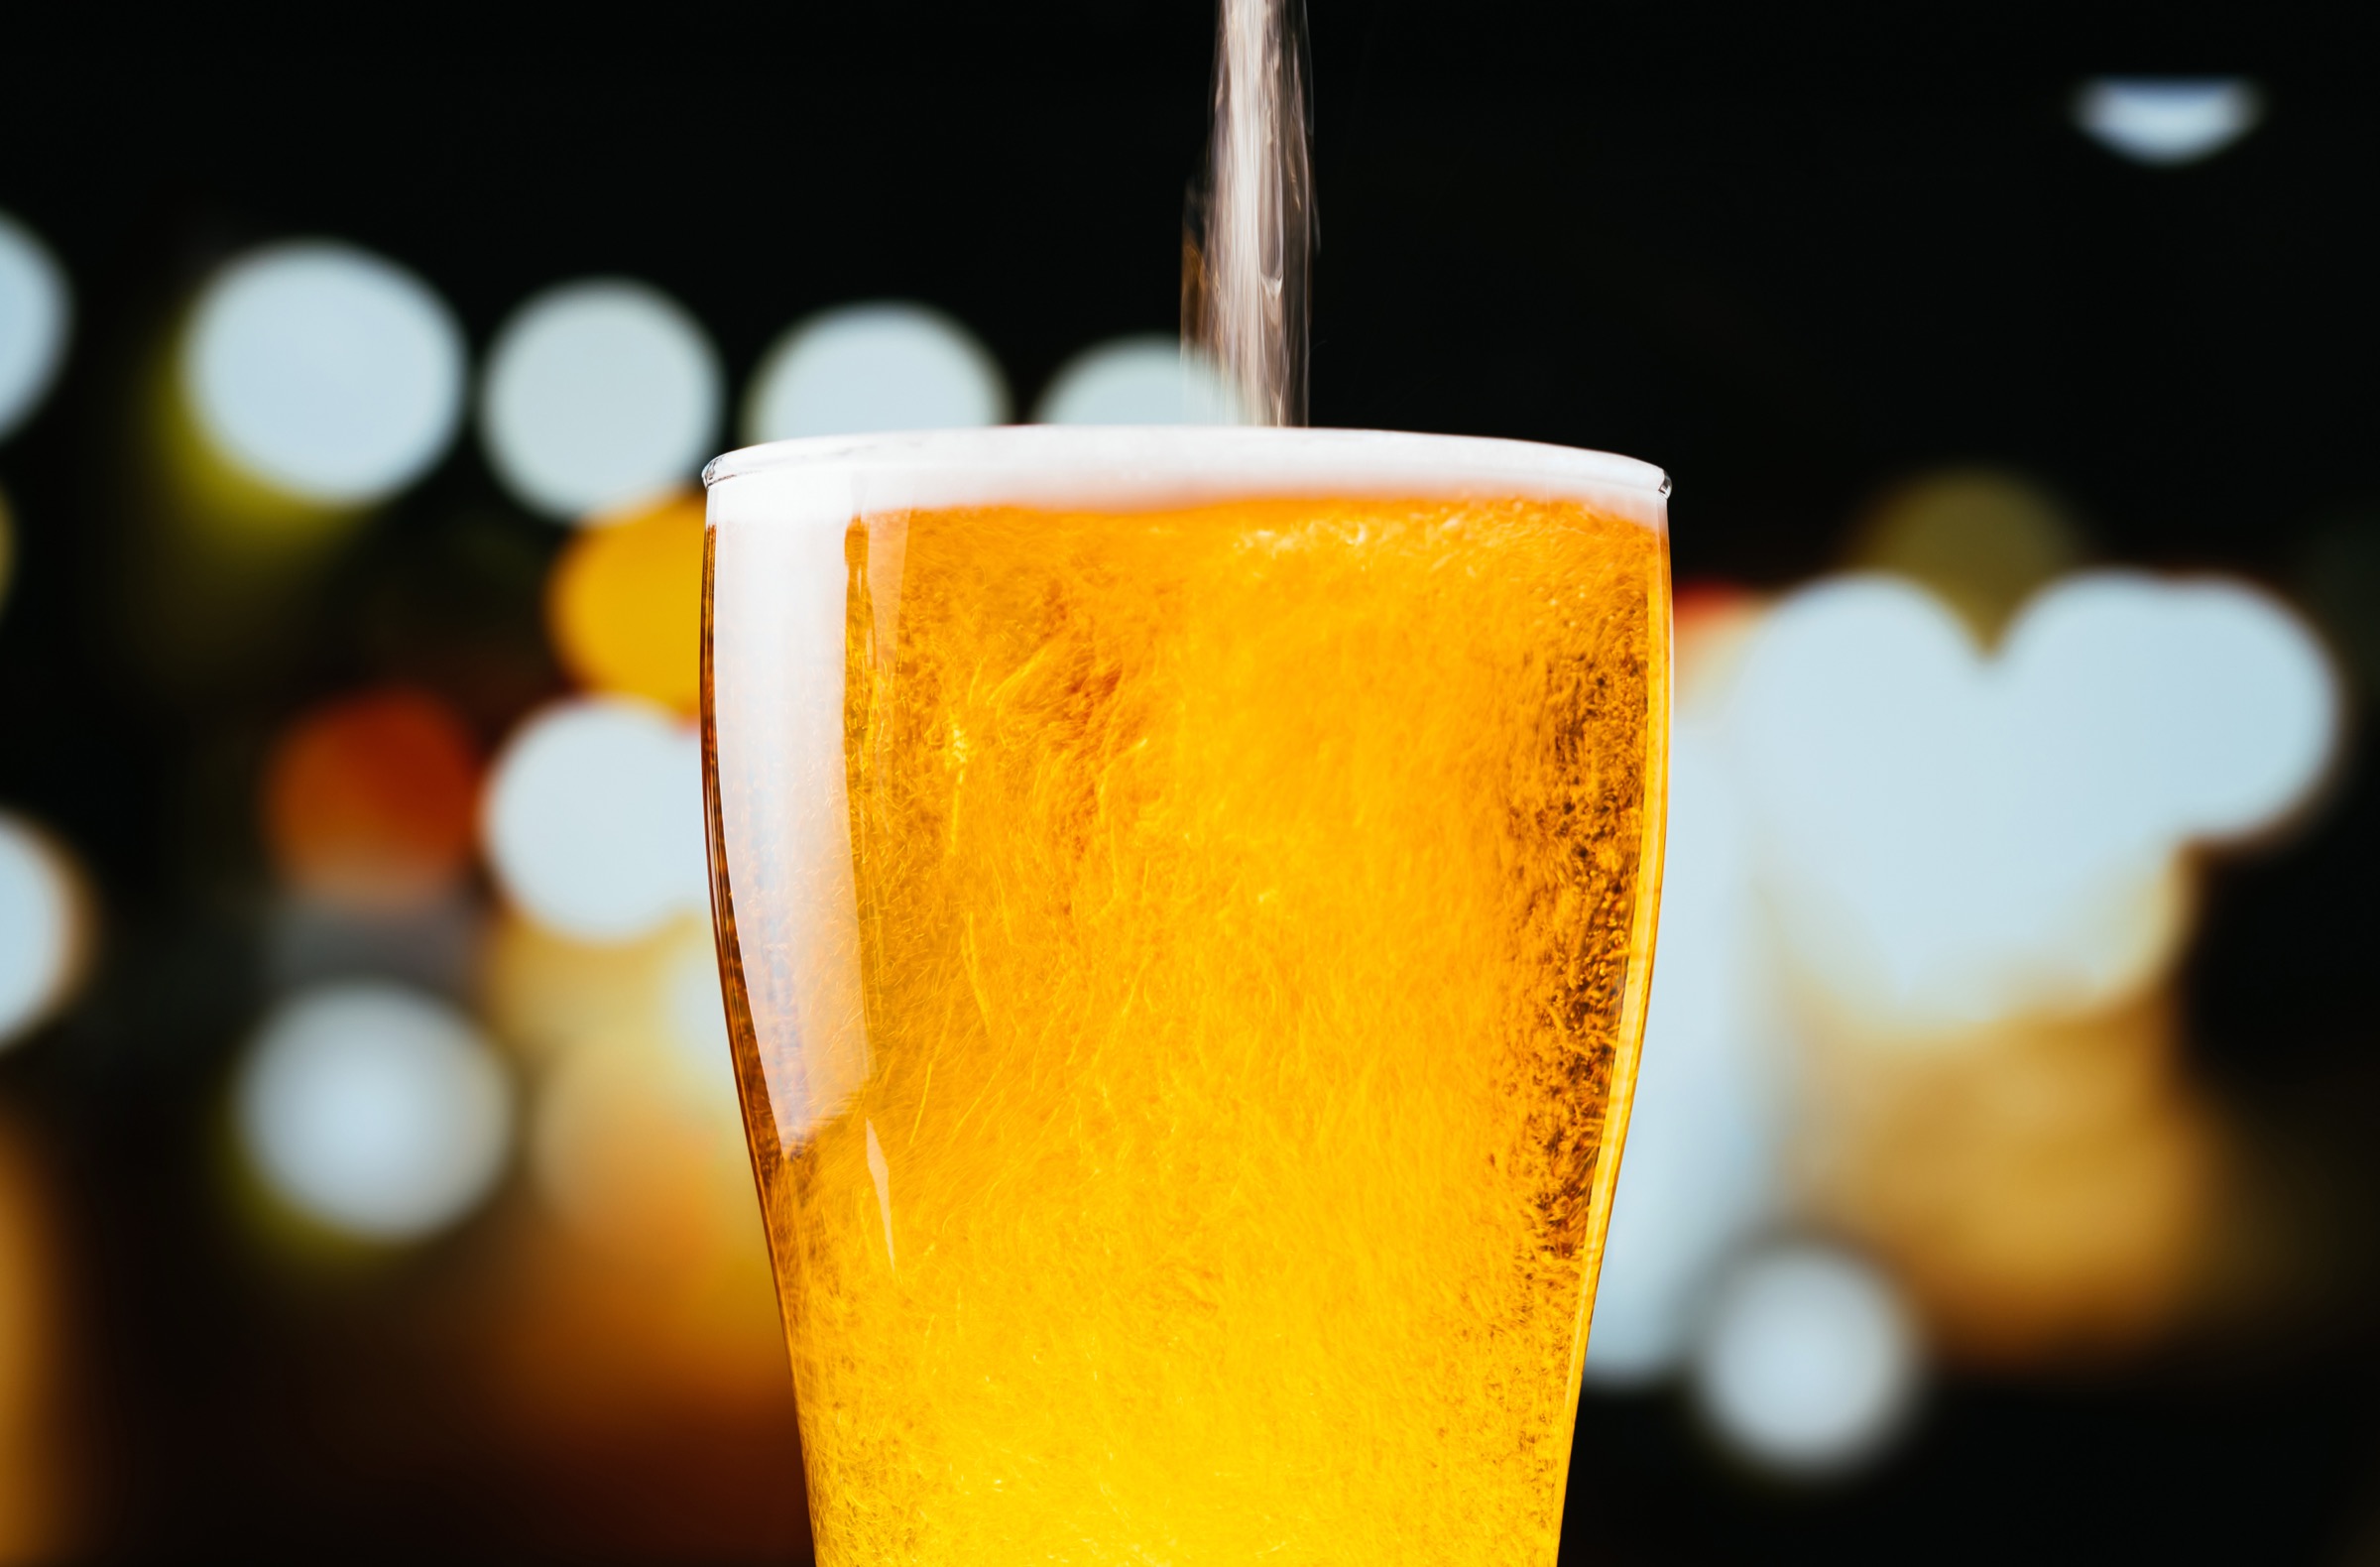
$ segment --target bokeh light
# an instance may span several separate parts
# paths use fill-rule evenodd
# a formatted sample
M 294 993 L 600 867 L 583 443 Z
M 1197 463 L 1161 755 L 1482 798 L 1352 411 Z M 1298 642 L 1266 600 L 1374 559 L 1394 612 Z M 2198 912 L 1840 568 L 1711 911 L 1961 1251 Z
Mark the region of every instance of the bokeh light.
M 1679 1369 L 1748 1249 L 1780 1222 L 1857 1239 L 1953 1361 L 2005 1368 L 2102 1360 L 2152 1341 L 2178 1322 L 2214 1231 L 2222 1142 L 2176 1048 L 2172 976 L 2196 912 L 2194 854 L 2286 821 L 2323 778 L 2339 740 L 2336 682 L 2314 636 L 2279 602 L 2240 583 L 2103 571 L 2054 575 L 2080 551 L 2066 515 L 2031 485 L 1987 470 L 1958 470 L 1903 485 L 1868 515 L 1860 557 L 1894 572 L 1832 579 L 1766 604 L 1738 590 L 1689 585 L 1678 592 L 1670 823 L 1661 957 L 1586 1369 L 1590 1387 L 1641 1386 Z
M 658 976 L 679 933 L 675 919 L 633 941 L 583 941 L 563 934 L 517 909 L 505 909 L 492 922 L 478 972 L 475 1007 L 494 1034 L 516 1053 L 536 1063 L 551 1060 L 580 1040 L 602 1033 L 621 1019 L 646 1017 L 659 985 Z
M 240 1065 L 234 1111 L 243 1149 L 267 1189 L 301 1215 L 345 1237 L 374 1242 L 412 1242 L 451 1226 L 485 1199 L 502 1171 L 511 1139 L 512 1089 L 502 1066 L 467 1020 L 440 1002 L 414 990 L 381 982 L 324 986 L 288 999 L 267 1019 Z
M 1792 1475 L 1819 1476 L 1852 1469 L 1887 1443 L 1911 1411 L 1922 1371 L 1922 1347 L 1914 1321 L 1891 1279 L 1862 1259 L 1831 1248 L 1798 1242 L 1746 1257 L 1718 1287 L 1696 1351 L 1694 1384 L 1698 1403 L 1716 1436 L 1757 1466 Z
M 801 436 L 998 424 L 1008 419 L 1012 402 L 998 362 L 973 334 L 946 314 L 922 305 L 896 301 L 840 306 L 812 316 L 789 328 L 765 355 L 745 397 L 744 435 L 752 443 Z
M 2014 474 L 1984 467 L 1932 472 L 1893 488 L 1868 510 L 1859 527 L 1851 564 L 1907 576 L 1926 586 L 1959 614 L 1981 644 L 1992 645 L 2018 609 L 2037 589 L 2081 564 L 2084 553 L 2082 531 L 2066 507 L 2042 488 Z
M 648 969 L 643 1005 L 570 1044 L 540 1082 L 531 1135 L 532 1163 L 539 1189 L 579 1234 L 603 1244 L 650 1256 L 736 1246 L 749 1240 L 759 1220 L 723 1019 L 716 965 L 707 930 L 691 919 L 678 927 L 657 962 Z
M 2204 1260 L 2221 1176 L 2214 1131 L 2180 1077 L 2174 1002 L 2161 993 L 2089 1017 L 2007 1024 L 1917 1052 L 1843 1033 L 1816 1041 L 1809 1057 L 1808 1196 L 1815 1215 L 1885 1258 L 1918 1301 L 1943 1351 L 1965 1363 L 2007 1367 L 2097 1360 L 2135 1348 L 2172 1323 Z
M 592 697 L 555 704 L 531 717 L 512 737 L 495 763 L 481 817 L 482 843 L 502 889 L 524 911 L 560 933 L 589 941 L 622 941 L 649 933 L 677 913 L 708 906 L 707 864 L 698 743 L 693 729 L 654 704 L 627 698 Z
M 1036 405 L 1032 419 L 1037 422 L 1064 424 L 1207 424 L 1236 422 L 1229 385 L 1207 362 L 1193 355 L 1172 335 L 1147 334 L 1112 339 L 1083 350 L 1060 368 Z
M 47 832 L 20 816 L 0 810 L 0 1047 L 17 1042 L 55 1015 L 70 998 L 88 967 L 92 914 L 83 877 L 72 859 Z
M 448 448 L 459 422 L 466 380 L 464 342 L 452 314 L 426 284 L 395 263 L 349 244 L 309 240 L 273 245 L 239 256 L 209 279 L 195 301 L 180 354 L 180 385 L 199 431 L 218 455 L 250 478 L 301 500 L 333 506 L 362 505 L 381 499 L 418 478 Z
M 1778 604 L 1752 639 L 1726 723 L 1792 954 L 1803 973 L 1851 1010 L 1903 1031 L 1961 1027 L 2045 1009 L 2077 1011 L 2106 1004 L 2150 981 L 2171 958 L 2186 921 L 2178 855 L 2190 841 L 2247 833 L 2286 814 L 2320 782 L 2337 737 L 2335 685 L 2314 637 L 2274 601 L 2236 584 L 2100 573 L 2068 577 L 2027 604 L 1992 661 L 1939 599 L 1895 577 L 1849 577 L 1807 588 Z
M 71 297 L 64 273 L 43 241 L 21 220 L 0 210 L 0 439 L 12 433 L 40 407 L 63 360 L 71 323 Z
M 594 944 L 569 939 L 515 913 L 500 920 L 488 949 L 480 1004 L 494 1030 L 535 1063 L 525 1159 L 540 1213 L 556 1220 L 542 1243 L 511 1255 L 523 1272 L 502 1354 L 502 1380 L 519 1390 L 518 1415 L 539 1430 L 646 1421 L 670 1408 L 769 1409 L 783 1398 L 784 1364 L 761 1217 L 746 1147 L 707 917 L 688 911 L 635 942 Z
M 2077 124 L 2098 144 L 2133 162 L 2158 167 L 2180 166 L 2212 157 L 2242 139 L 2262 120 L 2264 96 L 2255 83 L 2239 77 L 2109 77 L 2088 80 L 2077 93 L 2073 110 Z
M 911 424 L 1208 422 L 1234 412 L 1166 329 L 1177 279 L 1179 50 L 1208 38 L 1109 8 L 1091 28 L 989 28 L 954 52 L 895 17 L 847 59 L 898 61 L 904 90 L 830 64 L 789 95 L 529 69 L 462 93 L 182 68 L 168 91 L 23 68 L 0 247 L 0 1560 L 288 1555 L 358 1537 L 516 1559 L 807 1559 L 799 1449 L 703 897 L 696 737 L 702 460 L 740 440 Z M 1624 92 L 1516 137 L 1499 106 L 1577 57 L 1569 23 L 1464 18 L 1486 72 L 1382 18 L 1369 45 L 1318 17 L 1325 67 L 1360 55 L 1379 100 L 1426 104 L 1430 136 L 1370 137 L 1325 94 L 1324 203 L 1350 201 L 1314 343 L 1318 420 L 1500 432 L 1672 455 L 1694 515 L 1680 524 L 1666 883 L 1641 1065 L 1594 1307 L 1568 1544 L 1619 1560 L 2011 1553 L 2099 1537 L 2253 1560 L 2380 1554 L 2368 1470 L 2376 1144 L 2359 904 L 2380 841 L 2366 700 L 2380 695 L 2380 496 L 2360 394 L 2362 106 L 2349 71 L 2095 77 L 2074 68 L 2039 91 L 1723 94 L 1693 137 L 1631 135 Z M 245 1109 L 264 1028 L 357 991 L 399 999 L 389 1062 L 314 1066 L 312 1141 L 270 1175 Z M 1058 180 L 1025 180 L 1050 117 L 1000 113 L 1001 84 L 1045 67 L 1092 133 Z M 772 144 L 804 168 L 782 200 L 703 199 L 705 158 Z M 477 1196 L 435 1197 L 451 1148 L 492 1071 L 505 1111 Z M 1666 191 L 1658 234 L 1580 198 L 1584 158 L 1596 191 Z M 2287 583 L 2288 603 L 2244 583 L 2105 570 L 2139 561 Z M 1945 1386 L 1912 1404 L 1881 1322 Z M 1837 1289 L 1778 1289 L 1771 1266 L 1811 1254 Z M 893 1199 L 904 1190 L 898 1128 L 878 1122 Z M 857 1137 L 859 1221 L 882 1223 Z
M 681 1061 L 693 1078 L 704 1084 L 714 1101 L 734 1105 L 736 1093 L 733 1052 L 717 951 L 708 922 L 697 920 L 690 936 L 683 936 L 669 948 L 661 972 L 661 1014 L 666 1034 L 680 1052 Z
M 2050 781 L 2072 802 L 2082 831 L 2111 839 L 2127 831 L 2144 838 L 2220 841 L 2258 832 L 2294 809 L 2322 779 L 2336 745 L 2340 706 L 2335 678 L 2318 637 L 2280 601 L 2238 583 L 2213 578 L 2165 582 L 2142 573 L 2100 572 L 2071 578 L 2029 604 L 2002 651 L 2006 679 L 2022 696 L 2016 745 L 2038 756 L 2057 755 Z
M 714 948 L 707 919 L 686 911 L 650 935 L 628 943 L 578 942 L 518 916 L 501 923 L 488 950 L 480 999 L 492 1028 L 539 1065 L 530 1131 L 531 1167 L 539 1189 L 579 1236 L 629 1255 L 673 1255 L 689 1249 L 738 1250 L 758 1237 L 758 1214 L 745 1146 Z
M 395 688 L 358 693 L 323 705 L 301 716 L 280 738 L 266 768 L 262 814 L 265 842 L 282 877 L 294 888 L 324 903 L 356 908 L 385 909 L 423 905 L 455 886 L 467 871 L 474 843 L 479 767 L 475 744 L 462 719 L 438 699 L 416 689 Z
M 720 417 L 721 379 L 716 354 L 702 328 L 681 305 L 651 286 L 626 279 L 594 279 L 554 287 L 523 304 L 500 331 L 489 354 L 481 393 L 480 431 L 497 476 L 525 506 L 547 517 L 576 522 L 690 483 L 712 452 Z
M 690 716 L 698 709 L 702 576 L 705 542 L 705 503 L 700 495 L 684 494 L 577 533 L 563 548 L 549 580 L 545 611 L 553 646 L 565 669 L 583 685 L 594 690 L 645 698 Z

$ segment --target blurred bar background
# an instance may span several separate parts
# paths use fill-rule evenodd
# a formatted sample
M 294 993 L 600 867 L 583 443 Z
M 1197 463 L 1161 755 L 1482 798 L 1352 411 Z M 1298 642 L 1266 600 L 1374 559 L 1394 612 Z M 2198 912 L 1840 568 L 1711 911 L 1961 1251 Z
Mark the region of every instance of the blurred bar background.
M 785 434 L 1036 421 L 1168 422 L 1213 406 L 1174 352 L 1182 190 L 1204 139 L 1212 14 L 1201 4 L 806 17 L 591 60 L 530 54 L 21 66 L 0 119 L 0 1561 L 259 1556 L 806 1561 L 798 1441 L 728 1066 L 706 921 L 695 734 L 703 460 Z M 1599 1306 L 1566 1518 L 1566 1562 L 2110 1558 L 2380 1561 L 2378 998 L 2370 981 L 2380 817 L 2363 737 L 2380 662 L 2380 322 L 2364 191 L 2380 155 L 2380 105 L 2328 72 L 2106 76 L 2014 48 L 2007 71 L 1940 74 L 1852 41 L 1567 11 L 1315 5 L 1315 422 L 1522 436 L 1632 453 L 1671 470 L 1680 668 L 1670 879 L 1643 1079 Z

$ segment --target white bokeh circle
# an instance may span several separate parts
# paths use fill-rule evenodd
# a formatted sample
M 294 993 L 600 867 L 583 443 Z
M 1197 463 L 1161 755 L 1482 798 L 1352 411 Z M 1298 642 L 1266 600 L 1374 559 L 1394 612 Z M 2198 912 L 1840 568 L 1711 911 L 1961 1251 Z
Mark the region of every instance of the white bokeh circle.
M 278 1197 L 316 1221 L 350 1236 L 387 1243 L 419 1239 L 454 1224 L 487 1196 L 503 1169 L 512 1135 L 512 1086 L 497 1058 L 468 1021 L 440 1001 L 402 986 L 378 982 L 326 985 L 284 1001 L 267 1020 L 240 1065 L 234 1111 L 242 1145 L 259 1175 Z
M 330 241 L 294 241 L 250 251 L 214 273 L 198 294 L 180 353 L 181 389 L 202 435 L 223 459 L 274 488 L 326 505 L 356 505 L 379 500 L 417 478 L 447 450 L 459 422 L 466 380 L 466 351 L 460 328 L 439 297 L 410 271 L 360 248 Z
M 87 917 L 75 868 L 46 833 L 10 813 L 0 812 L 0 1048 L 17 1041 L 49 1019 L 67 998 L 84 966 Z
M 1034 422 L 1057 424 L 1135 425 L 1217 424 L 1234 422 L 1229 387 L 1205 360 L 1186 353 L 1176 339 L 1158 333 L 1113 339 L 1087 348 L 1062 366 L 1034 408 Z
M 2334 673 L 2311 630 L 2281 603 L 2242 583 L 2215 578 L 2165 580 L 2137 572 L 2105 571 L 2070 577 L 2030 602 L 2010 628 L 1998 661 L 2007 686 L 2024 694 L 2014 721 L 2027 727 L 2015 744 L 2039 754 L 2035 769 L 2077 799 L 2077 812 L 2109 836 L 2129 830 L 2160 842 L 2224 839 L 2259 830 L 2291 811 L 2325 772 L 2340 722 L 2341 696 Z
M 64 273 L 47 246 L 28 226 L 9 214 L 0 211 L 0 439 L 13 432 L 37 409 L 53 383 L 63 358 L 71 324 L 71 295 Z
M 647 284 L 624 279 L 594 279 L 557 286 L 524 303 L 498 333 L 484 371 L 479 416 L 482 440 L 498 477 L 528 508 L 555 519 L 582 522 L 693 482 L 715 443 L 722 398 L 718 357 L 700 326 L 680 304 Z
M 707 863 L 698 742 L 694 730 L 655 705 L 622 697 L 589 697 L 554 704 L 532 716 L 517 730 L 495 762 L 482 811 L 482 842 L 503 891 L 534 920 L 569 937 L 590 942 L 627 941 L 651 932 L 674 916 L 707 906 Z
M 2131 161 L 2152 166 L 2176 166 L 2203 160 L 2234 144 L 2256 127 L 2263 115 L 2263 96 L 2254 83 L 2240 77 L 2101 77 L 2085 82 L 2075 98 L 2074 113 L 2077 124 L 2098 144 Z
M 1715 1292 L 1694 1354 L 1693 1388 L 1697 1404 L 1717 1435 L 1743 1458 L 1779 1473 L 1813 1477 L 1845 1471 L 1878 1454 L 1900 1430 L 1913 1408 L 1923 1370 L 1923 1350 L 1914 1317 L 1892 1280 L 1864 1260 L 1824 1246 L 1794 1243 L 1752 1255 L 1733 1267 Z
M 909 429 L 972 427 L 1001 423 L 1010 416 L 1010 396 L 999 363 L 975 336 L 948 315 L 920 304 L 892 301 L 841 306 L 815 314 L 791 327 L 768 350 L 753 378 L 744 405 L 744 438 L 753 443 L 804 436 Z

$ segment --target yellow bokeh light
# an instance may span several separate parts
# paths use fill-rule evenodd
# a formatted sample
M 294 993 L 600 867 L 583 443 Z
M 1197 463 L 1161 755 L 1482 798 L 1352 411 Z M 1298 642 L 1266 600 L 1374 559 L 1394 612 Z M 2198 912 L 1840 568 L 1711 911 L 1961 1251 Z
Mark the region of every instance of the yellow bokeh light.
M 625 944 L 581 943 L 549 930 L 523 915 L 507 911 L 494 920 L 481 967 L 477 1010 L 494 1034 L 533 1060 L 543 1060 L 582 1039 L 602 1033 L 623 1016 L 643 1020 L 654 1008 L 661 966 L 684 930 L 700 928 L 691 920 L 652 937 Z
M 1808 1167 L 1819 1214 L 1888 1257 L 1920 1302 L 1943 1349 L 1966 1361 L 1999 1366 L 2066 1361 L 2117 1352 L 2154 1339 L 2183 1307 L 2209 1239 L 2218 1147 L 2204 1108 L 2183 1081 L 2176 1062 L 2176 1004 L 2162 991 L 2085 1018 L 2016 1022 L 1921 1051 L 1840 1036 L 1820 1042 L 1810 1059 Z
M 1763 598 L 1751 591 L 1725 583 L 1686 584 L 1677 589 L 1673 610 L 1673 691 L 1680 712 L 1715 710 L 1734 677 L 1743 651 L 1764 610 Z
M 207 554 L 247 563 L 250 570 L 283 555 L 306 556 L 348 534 L 363 514 L 360 507 L 334 505 L 298 496 L 248 472 L 222 455 L 207 439 L 178 384 L 176 363 L 170 356 L 153 366 L 146 388 L 149 444 L 167 497 L 166 515 L 181 535 Z
M 552 642 L 565 668 L 586 687 L 648 698 L 689 715 L 699 703 L 699 648 L 705 506 L 700 496 L 681 494 L 615 520 L 595 524 L 575 534 L 557 561 L 548 587 L 547 614 Z
M 63 1357 L 62 1318 L 58 1309 L 59 1262 L 51 1221 L 51 1200 L 40 1151 L 13 1122 L 0 1121 L 0 1562 L 51 1560 L 71 1553 L 70 1457 L 60 1433 Z
M 539 1190 L 576 1233 L 601 1246 L 657 1259 L 699 1259 L 721 1251 L 758 1250 L 761 1222 L 726 1054 L 717 1062 L 718 1093 L 682 1067 L 676 1042 L 649 1028 L 629 1027 L 579 1042 L 556 1062 L 543 1079 L 532 1131 L 532 1163 Z
M 152 679 L 172 689 L 192 690 L 234 681 L 290 656 L 307 619 L 296 611 L 365 515 L 358 507 L 336 508 L 295 497 L 243 473 L 210 448 L 178 385 L 173 357 L 162 352 L 143 370 L 136 405 L 135 542 L 118 582 L 120 622 L 128 649 Z
M 698 1408 L 732 1414 L 775 1410 L 784 1394 L 785 1367 L 759 1208 L 737 1104 L 723 1017 L 717 1019 L 716 960 L 707 923 L 689 916 L 634 943 L 577 943 L 512 913 L 495 922 L 483 964 L 479 1003 L 490 1028 L 534 1062 L 528 1157 L 540 1226 L 508 1254 L 510 1309 L 492 1323 L 493 1375 L 510 1412 L 535 1440 L 581 1440 L 591 1428 L 635 1428 L 664 1411 Z
M 582 1238 L 629 1254 L 658 1257 L 757 1248 L 760 1229 L 708 928 L 690 916 L 633 944 L 579 943 L 510 914 L 496 924 L 482 965 L 481 1012 L 496 1033 L 538 1064 L 531 1121 L 532 1162 L 537 1186 L 552 1207 Z
M 1895 572 L 1923 583 L 1947 603 L 1984 644 L 1990 645 L 2030 594 L 2082 562 L 2085 552 L 2078 526 L 2057 500 L 2020 477 L 1988 468 L 1947 469 L 1907 482 L 1885 495 L 1862 520 L 1852 557 L 1854 565 Z

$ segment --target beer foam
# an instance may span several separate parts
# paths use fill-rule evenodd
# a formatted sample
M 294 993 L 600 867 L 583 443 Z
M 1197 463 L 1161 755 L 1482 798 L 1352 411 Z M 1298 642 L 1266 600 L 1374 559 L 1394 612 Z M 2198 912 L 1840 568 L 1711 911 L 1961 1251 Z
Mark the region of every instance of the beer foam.
M 1570 500 L 1665 534 L 1669 477 L 1652 464 L 1606 452 L 1519 440 L 1353 429 L 1026 425 L 796 439 L 741 449 L 715 458 L 704 471 L 712 523 L 832 524 L 897 511 L 990 505 L 1135 512 L 1267 497 L 1358 495 Z

